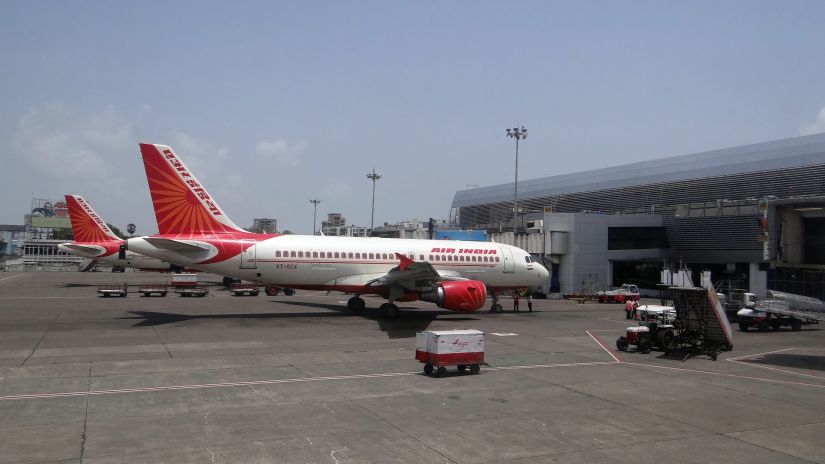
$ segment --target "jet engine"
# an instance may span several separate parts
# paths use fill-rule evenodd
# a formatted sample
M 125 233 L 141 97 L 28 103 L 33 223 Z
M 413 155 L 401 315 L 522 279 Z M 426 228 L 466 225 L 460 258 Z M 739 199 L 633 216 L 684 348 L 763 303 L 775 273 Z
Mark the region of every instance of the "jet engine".
M 464 281 L 445 281 L 437 283 L 432 291 L 422 292 L 420 299 L 426 301 L 434 303 L 439 307 L 450 310 L 464 312 L 470 312 L 478 310 L 484 305 L 486 298 L 486 288 L 483 282 L 472 280 Z

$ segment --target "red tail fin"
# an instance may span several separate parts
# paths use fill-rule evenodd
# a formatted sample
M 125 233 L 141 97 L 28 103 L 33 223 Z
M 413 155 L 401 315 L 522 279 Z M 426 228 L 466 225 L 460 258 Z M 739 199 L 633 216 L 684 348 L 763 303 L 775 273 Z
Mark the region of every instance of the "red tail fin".
M 103 219 L 98 216 L 88 203 L 80 195 L 65 195 L 65 200 L 68 206 L 70 219 L 75 242 L 95 242 L 117 240 L 123 240 L 112 232 Z
M 177 155 L 166 145 L 140 144 L 141 152 L 160 234 L 209 234 L 233 232 L 246 232 L 232 222 Z

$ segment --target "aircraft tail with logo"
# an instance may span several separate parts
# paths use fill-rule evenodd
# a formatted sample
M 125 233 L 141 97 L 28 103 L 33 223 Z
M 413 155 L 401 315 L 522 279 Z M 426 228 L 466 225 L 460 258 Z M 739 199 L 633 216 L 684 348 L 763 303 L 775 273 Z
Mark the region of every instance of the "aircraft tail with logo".
M 65 200 L 68 206 L 70 219 L 75 242 L 83 243 L 117 241 L 122 241 L 122 239 L 113 233 L 104 220 L 95 212 L 84 198 L 78 195 L 65 195 Z
M 170 147 L 164 145 L 140 143 L 140 148 L 160 235 L 172 234 L 191 235 L 249 233 L 233 223 L 183 162 Z

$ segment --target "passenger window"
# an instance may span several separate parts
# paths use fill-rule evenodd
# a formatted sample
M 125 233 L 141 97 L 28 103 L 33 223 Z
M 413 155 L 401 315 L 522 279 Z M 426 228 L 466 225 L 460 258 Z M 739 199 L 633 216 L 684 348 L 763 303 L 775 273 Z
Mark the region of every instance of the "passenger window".
M 295 258 L 296 256 L 296 251 L 291 251 L 290 254 L 292 258 Z
M 354 253 L 350 252 L 346 255 L 348 255 L 348 259 L 353 259 L 354 257 Z
M 276 251 L 275 254 L 276 257 L 281 257 L 281 251 Z
M 313 252 L 312 255 L 313 258 L 318 258 L 318 252 Z M 309 256 L 309 252 L 307 252 L 308 257 Z
M 448 255 L 447 257 L 449 262 L 453 261 L 453 257 L 452 255 Z
M 497 256 L 496 255 L 495 260 L 496 262 L 500 262 L 500 258 Z
M 433 255 L 429 255 L 429 261 L 433 261 L 434 259 Z
M 338 259 L 339 257 L 340 259 L 340 253 L 338 252 L 334 252 L 334 258 Z
M 369 253 L 369 259 L 374 259 L 374 253 Z
M 420 261 L 424 261 L 424 255 L 420 255 Z
M 304 251 L 298 251 L 298 256 L 299 258 L 303 258 L 304 257 L 303 252 Z

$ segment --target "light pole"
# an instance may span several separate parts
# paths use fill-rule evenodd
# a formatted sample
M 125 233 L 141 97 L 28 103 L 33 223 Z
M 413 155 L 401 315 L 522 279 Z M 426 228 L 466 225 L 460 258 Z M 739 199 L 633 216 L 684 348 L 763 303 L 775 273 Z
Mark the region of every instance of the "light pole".
M 374 226 L 374 214 L 375 192 L 375 185 L 377 180 L 381 179 L 382 176 L 376 173 L 374 168 L 372 171 L 365 176 L 373 182 L 372 197 L 371 221 L 370 234 L 371 237 Z
M 520 130 L 518 127 L 511 129 L 510 128 L 506 129 L 507 136 L 516 140 L 515 165 L 514 211 L 513 224 L 513 232 L 517 233 L 518 203 L 518 154 L 519 140 L 527 138 L 527 129 L 522 125 Z
M 316 235 L 316 227 L 317 209 L 317 205 L 322 201 L 314 197 L 314 199 L 309 199 L 309 203 L 313 204 L 314 211 L 313 218 L 313 235 Z

